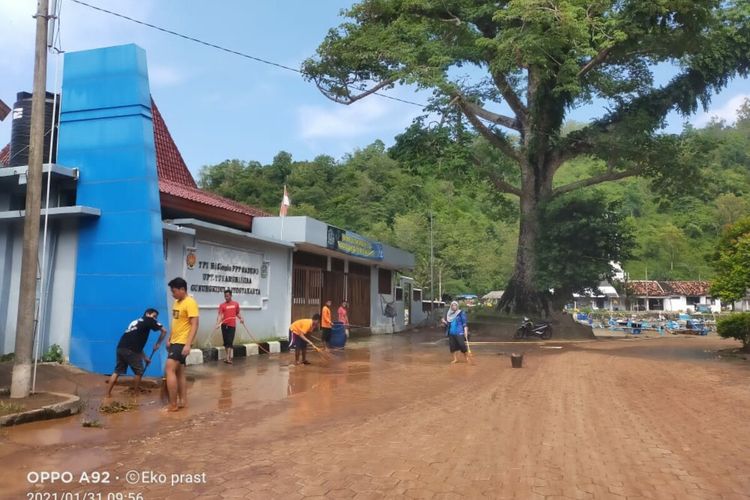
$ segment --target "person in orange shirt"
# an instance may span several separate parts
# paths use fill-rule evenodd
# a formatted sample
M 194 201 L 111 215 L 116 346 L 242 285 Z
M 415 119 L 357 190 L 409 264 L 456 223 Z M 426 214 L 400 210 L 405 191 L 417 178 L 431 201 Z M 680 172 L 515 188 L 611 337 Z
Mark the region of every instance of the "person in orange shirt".
M 332 315 L 331 311 L 332 301 L 328 299 L 322 309 L 320 324 L 322 341 L 323 341 L 325 347 L 327 347 L 330 340 L 332 325 L 333 327 L 332 319 Z
M 290 346 L 295 348 L 295 365 L 300 364 L 300 356 L 304 365 L 310 364 L 306 359 L 307 346 L 312 343 L 306 336 L 312 333 L 318 326 L 320 319 L 320 315 L 316 314 L 310 319 L 302 319 L 295 321 L 291 324 L 289 329 L 290 341 Z

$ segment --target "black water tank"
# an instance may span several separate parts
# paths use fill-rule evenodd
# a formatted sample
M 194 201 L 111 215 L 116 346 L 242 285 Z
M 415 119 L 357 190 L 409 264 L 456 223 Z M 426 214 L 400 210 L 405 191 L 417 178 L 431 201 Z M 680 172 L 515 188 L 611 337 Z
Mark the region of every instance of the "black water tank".
M 12 113 L 13 120 L 12 124 L 9 167 L 28 165 L 30 131 L 31 125 L 32 94 L 27 92 L 18 92 L 17 101 L 14 105 Z M 54 94 L 47 91 L 45 101 L 45 129 L 43 163 L 50 163 L 50 136 L 53 120 Z M 57 140 L 57 120 L 55 120 L 55 133 L 52 158 L 52 163 L 56 162 Z M 60 104 L 58 99 L 58 110 Z

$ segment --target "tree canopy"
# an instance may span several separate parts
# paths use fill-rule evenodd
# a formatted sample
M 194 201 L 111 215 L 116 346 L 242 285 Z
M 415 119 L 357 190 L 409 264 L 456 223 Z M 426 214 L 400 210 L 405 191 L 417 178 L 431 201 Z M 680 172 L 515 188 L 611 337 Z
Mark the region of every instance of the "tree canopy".
M 750 216 L 741 219 L 726 229 L 718 243 L 714 257 L 717 274 L 712 286 L 712 292 L 723 300 L 729 302 L 734 302 L 746 296 L 750 286 Z

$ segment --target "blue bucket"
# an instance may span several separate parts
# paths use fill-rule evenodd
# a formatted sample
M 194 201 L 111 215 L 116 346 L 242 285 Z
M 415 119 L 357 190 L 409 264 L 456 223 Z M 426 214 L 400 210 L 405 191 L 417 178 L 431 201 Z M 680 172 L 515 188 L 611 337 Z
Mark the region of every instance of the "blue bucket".
M 344 323 L 340 322 L 333 322 L 329 343 L 329 346 L 333 348 L 342 348 L 345 346 L 347 338 L 346 335 L 346 328 Z

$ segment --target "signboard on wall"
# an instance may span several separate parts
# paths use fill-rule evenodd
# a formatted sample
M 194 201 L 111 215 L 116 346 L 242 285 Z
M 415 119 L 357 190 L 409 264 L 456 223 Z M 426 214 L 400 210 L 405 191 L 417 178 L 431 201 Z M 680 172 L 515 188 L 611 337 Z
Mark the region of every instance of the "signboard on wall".
M 243 305 L 262 306 L 262 298 L 267 297 L 267 273 L 263 273 L 263 255 L 258 253 L 243 250 L 199 241 L 197 248 L 186 248 L 186 278 L 188 282 L 189 292 L 201 304 L 219 303 L 223 301 L 223 292 L 227 289 L 232 290 L 234 300 Z
M 383 260 L 383 247 L 381 243 L 375 242 L 367 239 L 353 232 L 340 229 L 333 226 L 328 226 L 327 233 L 327 248 L 338 251 L 349 255 L 376 260 Z

